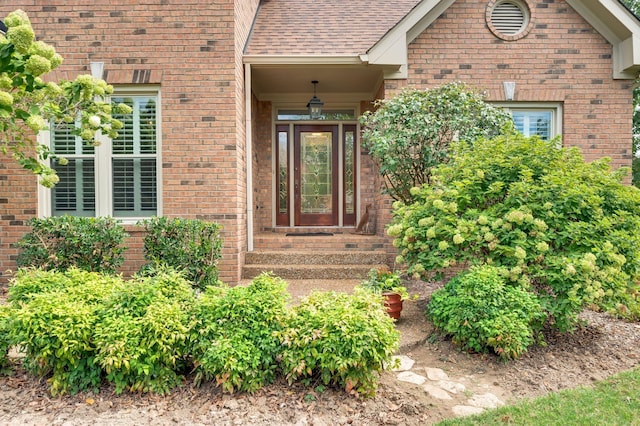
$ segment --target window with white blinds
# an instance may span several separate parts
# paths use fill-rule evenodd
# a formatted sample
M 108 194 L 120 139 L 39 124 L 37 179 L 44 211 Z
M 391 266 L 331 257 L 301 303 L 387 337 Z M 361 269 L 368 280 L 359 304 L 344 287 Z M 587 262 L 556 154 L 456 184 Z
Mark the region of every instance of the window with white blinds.
M 124 126 L 118 132 L 118 137 L 112 140 L 103 137 L 98 147 L 90 145 L 71 133 L 71 127 L 67 125 L 53 125 L 50 134 L 50 142 L 53 152 L 67 159 L 69 164 L 63 165 L 54 162 L 53 166 L 58 174 L 60 181 L 51 191 L 51 215 L 98 216 L 109 216 L 134 219 L 158 215 L 159 125 L 158 95 L 142 95 L 113 96 L 111 100 L 113 104 L 125 103 L 133 109 L 130 114 L 113 114 Z
M 512 115 L 516 129 L 524 135 L 528 137 L 534 136 L 538 136 L 542 139 L 546 140 L 550 140 L 552 137 L 553 119 L 553 115 L 552 111 L 518 110 L 513 110 Z
M 82 216 L 95 216 L 95 192 L 95 148 L 83 142 L 81 138 L 72 134 L 72 125 L 62 123 L 53 127 L 51 142 L 53 152 L 68 159 L 68 164 L 64 165 L 53 163 L 60 180 L 52 192 L 52 215 L 57 216 L 63 215 Z
M 113 217 L 145 217 L 155 215 L 157 210 L 157 177 L 156 165 L 157 143 L 157 102 L 155 97 L 114 97 L 112 102 L 128 104 L 132 109 L 132 114 L 114 116 L 125 124 L 119 131 L 118 137 L 112 141 L 112 165 Z
M 546 103 L 524 102 L 522 103 L 500 103 L 495 105 L 500 106 L 509 112 L 513 119 L 515 128 L 525 136 L 529 137 L 533 136 L 537 136 L 545 140 L 550 140 L 562 134 L 562 105 L 559 103 Z

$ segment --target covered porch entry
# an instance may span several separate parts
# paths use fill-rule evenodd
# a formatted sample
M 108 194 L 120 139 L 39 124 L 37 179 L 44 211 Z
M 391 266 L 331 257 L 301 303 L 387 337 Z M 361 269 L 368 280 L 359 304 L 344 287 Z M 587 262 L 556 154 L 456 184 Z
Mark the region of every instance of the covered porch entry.
M 246 280 L 268 269 L 287 279 L 362 279 L 369 269 L 387 263 L 393 249 L 384 236 L 384 224 L 378 219 L 380 195 L 376 187 L 377 177 L 372 162 L 360 144 L 358 118 L 380 94 L 383 77 L 382 70 L 361 65 L 252 64 L 245 64 L 251 89 L 251 152 L 250 189 L 253 216 L 250 220 L 249 243 L 242 275 Z M 321 115 L 311 116 L 306 106 L 314 94 L 313 81 L 317 81 L 315 96 L 323 102 Z M 369 208 L 367 233 L 355 233 L 356 227 L 365 214 L 367 204 Z

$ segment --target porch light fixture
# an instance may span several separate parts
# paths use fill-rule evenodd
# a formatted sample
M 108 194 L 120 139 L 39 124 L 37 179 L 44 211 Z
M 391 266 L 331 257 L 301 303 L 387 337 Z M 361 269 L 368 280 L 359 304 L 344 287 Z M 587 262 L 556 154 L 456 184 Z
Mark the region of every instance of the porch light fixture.
M 514 100 L 515 90 L 516 83 L 511 81 L 503 81 L 503 86 L 505 98 L 508 101 L 512 101 Z
M 310 81 L 314 86 L 314 95 L 309 101 L 307 105 L 309 115 L 311 119 L 318 119 L 321 117 L 322 113 L 323 102 L 316 96 L 316 86 L 319 82 L 316 80 Z

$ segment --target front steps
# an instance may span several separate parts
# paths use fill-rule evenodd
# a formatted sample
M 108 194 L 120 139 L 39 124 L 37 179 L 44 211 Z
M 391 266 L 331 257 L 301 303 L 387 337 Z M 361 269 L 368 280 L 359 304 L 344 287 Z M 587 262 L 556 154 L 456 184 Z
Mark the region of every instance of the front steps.
M 276 275 L 287 280 L 363 280 L 370 269 L 389 264 L 389 257 L 385 247 L 387 243 L 384 238 L 375 236 L 320 231 L 312 227 L 313 231 L 296 230 L 296 236 L 288 235 L 294 232 L 274 232 L 258 234 L 254 237 L 254 251 L 245 253 L 245 263 L 242 273 L 242 279 L 251 279 L 263 272 L 272 272 Z

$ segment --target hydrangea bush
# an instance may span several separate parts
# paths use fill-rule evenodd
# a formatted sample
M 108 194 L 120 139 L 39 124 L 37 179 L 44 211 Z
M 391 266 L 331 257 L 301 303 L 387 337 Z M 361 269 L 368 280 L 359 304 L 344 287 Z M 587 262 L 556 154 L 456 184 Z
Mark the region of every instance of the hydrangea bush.
M 52 46 L 40 41 L 35 41 L 35 35 L 27 14 L 21 10 L 16 10 L 3 19 L 7 29 L 6 35 L 0 35 L 0 152 L 12 155 L 21 166 L 39 176 L 41 185 L 51 187 L 59 181 L 55 171 L 47 165 L 46 160 L 56 157 L 47 146 L 36 144 L 35 134 L 48 128 L 51 121 L 72 126 L 72 134 L 79 136 L 88 143 L 98 144 L 95 138 L 98 131 L 114 139 L 117 135 L 117 130 L 122 128 L 122 123 L 111 115 L 112 111 L 122 114 L 130 114 L 131 108 L 125 104 L 113 105 L 100 99 L 113 93 L 113 88 L 104 81 L 88 75 L 78 76 L 74 81 L 44 82 L 41 77 L 60 65 L 64 61 Z M 66 163 L 65 158 L 59 158 L 60 165 Z
M 506 268 L 507 281 L 536 295 L 554 327 L 562 331 L 571 329 L 579 312 L 587 305 L 594 304 L 627 317 L 640 317 L 638 297 L 640 290 L 640 189 L 621 184 L 626 170 L 611 171 L 608 158 L 586 163 L 577 148 L 559 148 L 559 140 L 545 141 L 507 131 L 502 137 L 477 140 L 472 148 L 462 143 L 455 145 L 451 162 L 434 170 L 434 185 L 411 189 L 416 202 L 410 204 L 394 203 L 394 219 L 388 230 L 400 252 L 398 263 L 405 263 L 410 274 L 434 276 L 447 268 L 459 265 L 488 264 Z

